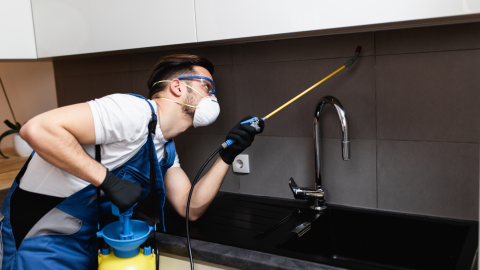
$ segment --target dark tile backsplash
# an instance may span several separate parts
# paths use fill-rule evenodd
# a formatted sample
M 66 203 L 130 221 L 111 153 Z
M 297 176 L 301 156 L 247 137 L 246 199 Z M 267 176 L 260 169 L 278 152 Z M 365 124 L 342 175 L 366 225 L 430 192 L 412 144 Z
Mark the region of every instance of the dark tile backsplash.
M 116 55 L 114 56 L 107 56 L 87 58 L 83 58 L 72 61 L 55 61 L 55 75 L 58 76 L 76 75 L 85 74 L 98 74 L 118 72 L 126 71 L 129 72 L 130 70 L 130 59 L 129 55 Z
M 480 34 L 480 23 L 465 24 L 258 42 L 177 49 L 67 60 L 54 60 L 54 65 L 59 106 L 88 101 L 111 93 L 130 92 L 147 95 L 146 81 L 150 70 L 161 57 L 174 53 L 187 53 L 205 56 L 217 66 L 213 76 L 216 82 L 221 110 L 220 118 L 209 127 L 191 128 L 175 139 L 181 165 L 191 180 L 203 162 L 224 140 L 226 134 L 238 120 L 249 114 L 262 117 L 342 66 L 359 44 L 363 46 L 362 55 L 354 65 L 342 71 L 267 121 L 265 130 L 245 152 L 250 155 L 251 174 L 236 174 L 230 170 L 220 190 L 288 198 L 293 198 L 287 182 L 291 176 L 301 186 L 314 186 L 313 131 L 313 113 L 318 100 L 325 95 L 337 96 L 344 107 L 349 123 L 351 142 L 351 161 L 343 161 L 341 157 L 340 122 L 332 106 L 326 106 L 322 116 L 322 180 L 328 202 L 337 204 L 471 220 L 478 220 L 479 207 L 480 103 Z
M 479 161 L 478 144 L 466 143 L 378 140 L 377 145 L 378 208 L 398 211 L 450 217 L 462 219 L 471 219 L 478 215 L 479 195 L 478 167 Z
M 100 96 L 104 96 L 112 93 L 112 89 L 116 93 L 127 93 L 132 91 L 132 72 L 114 72 L 116 73 L 95 74 L 89 75 L 91 79 L 92 83 L 91 91 L 92 90 L 94 96 L 91 96 L 90 99 Z
M 480 50 L 474 50 L 454 51 L 400 55 L 378 56 L 377 61 L 376 93 L 377 97 L 377 139 L 429 141 L 469 142 L 479 143 L 480 128 L 478 124 L 478 120 L 480 113 L 480 69 L 478 65 L 480 61 Z
M 167 50 L 161 50 L 163 51 L 154 52 L 142 53 L 130 54 L 130 66 L 132 71 L 146 71 L 148 75 L 150 70 L 151 71 L 156 63 L 160 60 L 159 59 L 170 54 L 172 54 Z M 148 77 L 144 79 L 147 80 Z
M 376 32 L 376 51 L 377 55 L 428 52 L 457 50 L 480 49 L 480 23 L 470 23 L 472 24 L 450 25 L 431 27 L 425 27 L 419 28 L 384 31 Z
M 150 73 L 150 71 L 142 70 L 144 71 L 132 71 L 131 73 L 132 87 L 131 92 L 134 93 L 142 95 L 146 97 L 148 97 L 148 93 L 149 93 L 147 86 L 147 81 L 149 77 Z
M 63 106 L 70 105 L 76 103 L 90 100 L 93 97 L 88 96 L 94 95 L 91 77 L 88 75 L 80 75 L 62 76 L 58 76 L 55 70 L 55 76 L 57 96 L 57 101 L 59 106 Z M 56 62 L 54 62 L 54 67 L 56 67 Z M 94 98 L 99 96 L 94 96 Z

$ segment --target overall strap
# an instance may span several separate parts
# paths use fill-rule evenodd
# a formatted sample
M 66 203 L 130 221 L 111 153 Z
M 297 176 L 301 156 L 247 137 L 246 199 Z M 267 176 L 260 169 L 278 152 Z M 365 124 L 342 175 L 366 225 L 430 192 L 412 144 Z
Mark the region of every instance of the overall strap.
M 173 140 L 174 139 L 170 139 L 165 145 L 164 147 L 167 154 L 167 160 L 162 160 L 161 162 L 161 166 L 165 166 L 169 168 L 173 165 L 175 160 L 176 154 L 175 144 Z
M 100 195 L 100 188 L 98 187 L 96 188 L 97 192 L 97 198 L 98 216 L 98 230 L 102 229 L 100 227 L 101 208 Z M 100 145 L 95 145 L 95 160 L 100 163 L 101 163 L 101 158 Z
M 19 186 L 20 184 L 20 182 L 27 169 L 28 165 L 32 158 L 35 153 L 35 151 L 34 150 L 23 166 L 18 174 L 15 179 L 15 183 L 16 181 Z
M 155 164 L 154 157 L 155 148 L 153 140 L 153 136 L 154 132 L 149 129 L 149 135 L 148 142 L 150 145 L 149 150 L 150 170 L 150 194 L 152 197 L 152 201 L 153 219 L 155 231 L 156 231 L 156 225 L 157 223 L 155 219 L 156 217 L 155 205 L 156 181 L 156 170 L 154 164 Z

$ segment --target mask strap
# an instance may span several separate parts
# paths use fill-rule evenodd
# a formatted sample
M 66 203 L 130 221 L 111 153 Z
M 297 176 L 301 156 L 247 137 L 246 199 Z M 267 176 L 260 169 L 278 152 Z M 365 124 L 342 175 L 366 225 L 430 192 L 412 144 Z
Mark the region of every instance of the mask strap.
M 178 102 L 167 98 L 159 98 L 162 99 L 167 100 L 178 104 L 194 108 L 199 109 L 201 108 L 199 106 L 195 106 L 183 103 Z
M 187 87 L 192 89 L 200 95 L 205 101 L 207 100 L 205 96 L 204 96 L 198 91 L 194 88 L 182 82 L 181 83 Z M 153 84 L 152 87 L 153 89 L 153 85 L 154 87 L 157 83 L 166 82 L 173 82 L 170 80 L 161 80 L 163 81 L 158 81 Z M 196 108 L 195 106 L 187 105 L 188 106 Z M 170 100 L 174 102 L 176 101 Z M 168 98 L 167 100 L 169 100 Z M 182 102 L 181 104 L 183 104 Z M 185 103 L 184 105 L 186 105 Z
M 193 87 L 189 86 L 186 84 L 182 82 L 181 83 L 183 84 L 187 87 L 192 89 L 198 93 L 198 94 L 202 96 L 202 98 L 206 101 L 207 100 L 206 97 L 205 97 L 199 92 L 195 89 Z

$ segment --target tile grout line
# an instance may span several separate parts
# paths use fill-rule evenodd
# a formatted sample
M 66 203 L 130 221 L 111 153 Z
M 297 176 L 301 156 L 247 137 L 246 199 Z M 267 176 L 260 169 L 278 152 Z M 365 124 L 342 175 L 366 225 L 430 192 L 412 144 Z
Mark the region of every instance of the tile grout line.
M 134 88 L 133 75 L 131 61 L 132 63 L 131 58 L 132 57 L 131 54 L 128 54 L 128 63 L 130 79 L 130 93 L 134 93 Z
M 235 63 L 232 65 L 248 65 L 252 64 L 275 63 L 280 63 L 295 62 L 314 61 L 323 60 L 327 60 L 342 59 L 347 60 L 351 58 L 351 56 L 342 56 L 340 57 L 320 58 L 297 59 L 290 60 L 272 61 L 270 61 L 252 62 L 240 63 Z M 364 55 L 360 56 L 357 57 L 361 58 L 369 57 L 373 57 L 376 55 Z
M 411 52 L 398 53 L 384 54 L 380 54 L 377 56 L 389 56 L 402 55 L 421 54 L 437 53 L 446 52 L 454 52 L 471 51 L 475 51 L 480 50 L 480 48 L 472 48 L 468 49 L 460 49 L 442 50 L 434 51 L 436 50 L 431 51 L 427 51 Z
M 406 53 L 381 54 L 377 55 L 376 53 L 376 49 L 374 46 L 374 54 L 370 55 L 363 55 L 359 56 L 359 58 L 368 57 L 375 57 L 376 60 L 377 56 L 380 56 L 378 57 L 387 56 L 399 56 L 403 55 L 424 54 L 448 52 L 476 51 L 480 49 L 480 48 L 466 49 L 449 50 L 429 51 L 425 51 Z M 234 64 L 235 65 L 241 65 L 262 64 L 282 63 L 291 62 L 299 62 L 310 61 L 327 60 L 342 59 L 346 59 L 350 57 L 348 56 L 341 56 L 337 57 L 316 58 L 300 59 L 285 60 L 277 61 L 268 61 L 250 62 Z
M 378 141 L 383 141 L 404 142 L 416 142 L 437 143 L 448 143 L 467 144 L 480 145 L 480 142 L 473 142 L 451 141 L 439 141 L 417 140 L 411 140 L 389 139 L 367 138 L 349 138 L 353 140 Z M 258 138 L 262 137 L 283 138 L 287 138 L 308 139 L 312 139 L 312 137 L 300 136 L 285 136 L 265 135 L 259 135 Z M 221 136 L 226 134 L 214 133 L 185 133 L 183 134 L 194 135 L 217 135 Z M 334 137 L 322 137 L 322 139 L 333 139 L 340 140 L 340 138 Z
M 480 145 L 480 142 L 468 142 L 450 141 L 436 141 L 418 140 L 404 140 L 386 139 L 378 139 L 378 138 L 375 140 L 380 141 L 386 141 L 403 142 L 417 142 L 434 143 L 448 143 L 465 144 L 469 144 Z

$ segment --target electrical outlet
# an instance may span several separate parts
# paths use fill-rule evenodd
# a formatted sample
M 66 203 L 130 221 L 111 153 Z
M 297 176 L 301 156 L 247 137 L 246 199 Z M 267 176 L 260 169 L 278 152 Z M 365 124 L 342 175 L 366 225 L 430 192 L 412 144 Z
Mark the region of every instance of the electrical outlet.
M 249 155 L 247 154 L 241 154 L 237 156 L 236 156 L 232 164 L 233 173 L 234 172 L 239 173 L 250 173 L 249 162 Z

